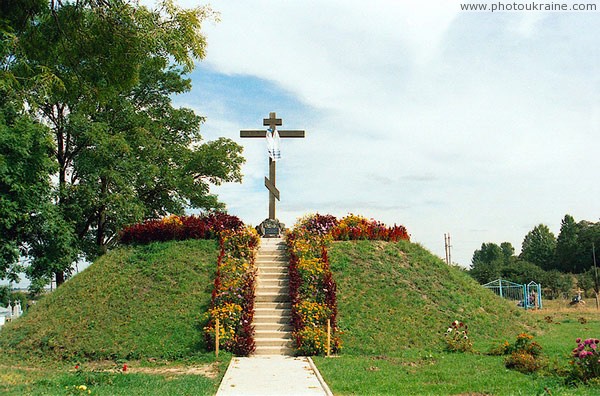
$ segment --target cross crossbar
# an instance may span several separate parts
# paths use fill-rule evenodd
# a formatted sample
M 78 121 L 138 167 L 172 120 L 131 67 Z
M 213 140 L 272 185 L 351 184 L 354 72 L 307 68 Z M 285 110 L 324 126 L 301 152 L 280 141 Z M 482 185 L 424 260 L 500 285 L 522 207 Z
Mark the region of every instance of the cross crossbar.
M 275 213 L 275 200 L 280 200 L 280 195 L 279 191 L 276 187 L 275 173 L 276 167 L 276 161 L 269 157 L 269 178 L 265 177 L 265 185 L 269 192 L 269 219 L 276 220 Z M 277 126 L 281 126 L 283 124 L 281 118 L 277 118 L 275 112 L 271 112 L 268 118 L 263 119 L 263 125 L 268 126 L 271 131 L 275 130 Z M 266 138 L 267 134 L 267 130 L 240 130 L 240 138 Z M 277 132 L 281 138 L 305 138 L 305 130 L 278 130 Z
M 278 130 L 279 136 L 282 138 L 305 138 L 305 131 L 301 130 Z M 240 137 L 245 138 L 266 138 L 266 130 L 240 130 Z

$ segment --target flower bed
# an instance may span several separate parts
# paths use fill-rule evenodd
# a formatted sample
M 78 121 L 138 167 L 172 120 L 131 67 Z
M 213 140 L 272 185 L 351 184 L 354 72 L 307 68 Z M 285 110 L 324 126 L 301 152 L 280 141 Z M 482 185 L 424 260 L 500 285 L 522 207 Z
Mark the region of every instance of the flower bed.
M 219 328 L 220 348 L 231 352 L 239 356 L 247 356 L 253 352 L 255 348 L 252 323 L 254 311 L 254 289 L 256 273 L 255 262 L 256 252 L 260 241 L 257 233 L 252 227 L 245 227 L 237 230 L 228 230 L 220 232 L 220 251 L 212 296 L 211 307 L 208 313 L 208 322 L 204 329 L 207 348 L 211 351 L 215 346 L 215 335 L 216 319 L 219 318 Z
M 290 260 L 289 274 L 290 280 L 290 295 L 292 303 L 292 317 L 293 335 L 296 345 L 297 355 L 312 355 L 325 354 L 327 350 L 327 320 L 330 319 L 331 331 L 331 338 L 330 351 L 334 353 L 339 352 L 341 345 L 341 341 L 337 334 L 336 318 L 337 314 L 336 287 L 329 266 L 327 254 L 327 245 L 331 240 L 330 236 L 312 233 L 301 225 L 287 234 L 286 239 Z
M 394 242 L 401 240 L 410 240 L 410 237 L 405 227 L 395 225 L 392 227 L 388 227 L 384 224 L 373 219 L 369 220 L 361 216 L 351 214 L 339 221 L 337 225 L 331 229 L 331 233 L 334 240 L 380 240 Z
M 132 225 L 124 228 L 120 234 L 120 242 L 124 244 L 145 244 L 153 242 L 161 242 L 173 240 L 200 239 L 208 239 L 217 238 L 220 232 L 226 230 L 238 230 L 243 228 L 244 224 L 238 217 L 219 212 L 200 216 L 184 216 L 172 215 L 156 220 L 149 220 L 142 223 Z

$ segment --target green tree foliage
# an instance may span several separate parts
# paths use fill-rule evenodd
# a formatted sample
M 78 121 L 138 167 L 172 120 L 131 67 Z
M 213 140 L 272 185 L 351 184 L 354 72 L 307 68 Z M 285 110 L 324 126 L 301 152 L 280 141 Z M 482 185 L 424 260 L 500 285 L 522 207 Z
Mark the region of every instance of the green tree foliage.
M 503 249 L 495 243 L 482 243 L 481 249 L 475 251 L 473 255 L 471 268 L 469 272 L 472 277 L 476 279 L 479 283 L 484 284 L 497 279 L 501 277 L 502 269 L 505 263 Z
M 16 282 L 23 267 L 19 264 L 19 257 L 28 254 L 32 244 L 38 242 L 34 234 L 40 232 L 39 223 L 50 218 L 56 209 L 51 204 L 52 189 L 50 176 L 56 168 L 50 158 L 52 144 L 47 128 L 33 121 L 31 117 L 19 110 L 9 102 L 0 106 L 0 278 L 7 278 Z M 47 253 L 39 250 L 40 255 Z
M 573 260 L 573 272 L 580 273 L 587 271 L 593 267 L 593 246 L 595 246 L 596 252 L 596 258 L 598 263 L 598 254 L 600 243 L 600 222 L 591 222 L 583 220 L 578 223 L 578 231 L 577 235 L 578 247 Z
M 576 272 L 576 267 L 575 258 L 577 254 L 578 246 L 578 239 L 579 227 L 572 216 L 567 214 L 561 222 L 560 232 L 557 238 L 555 257 L 555 268 L 565 272 Z
M 554 269 L 546 272 L 545 275 L 541 279 L 542 286 L 544 287 L 545 293 L 545 297 L 555 299 L 561 297 L 568 298 L 572 291 L 573 287 L 573 277 L 569 274 L 562 273 L 558 270 Z
M 541 283 L 546 291 L 545 298 L 556 298 L 562 295 L 567 294 L 571 291 L 573 284 L 571 275 L 563 274 L 556 270 L 549 271 L 545 271 L 537 265 L 524 260 L 514 255 L 515 250 L 510 242 L 504 242 L 499 245 L 492 243 L 483 243 L 480 249 L 476 250 L 473 256 L 472 267 L 468 273 L 480 283 L 484 284 L 500 278 L 521 284 L 526 284 L 532 281 L 537 283 Z
M 29 223 L 34 224 L 26 250 L 33 258 L 28 273 L 34 280 L 47 279 L 54 273 L 59 285 L 76 257 L 83 255 L 91 259 L 114 244 L 123 225 L 170 213 L 181 213 L 189 207 L 211 210 L 224 207 L 209 190 L 211 184 L 241 181 L 242 148 L 231 140 L 222 138 L 212 142 L 203 142 L 199 130 L 203 119 L 190 109 L 173 107 L 171 97 L 190 89 L 190 81 L 184 75 L 193 69 L 195 60 L 203 58 L 206 42 L 200 31 L 202 21 L 210 16 L 210 10 L 204 8 L 180 9 L 170 0 L 161 1 L 157 9 L 150 9 L 128 0 L 84 1 L 53 1 L 40 8 L 40 1 L 26 0 L 32 4 L 31 12 L 16 13 L 11 23 L 21 27 L 4 30 L 3 42 L 12 44 L 4 47 L 3 64 L 11 73 L 2 80 L 17 83 L 22 100 L 35 118 L 43 120 L 50 130 L 52 159 L 56 165 L 57 186 L 55 199 L 45 199 L 47 211 Z M 21 1 L 7 0 L 13 7 Z
M 518 259 L 517 257 L 513 257 L 510 263 L 503 267 L 501 271 L 502 277 L 503 278 L 519 284 L 526 284 L 532 281 L 538 283 L 542 283 L 546 277 L 546 272 L 536 265 L 526 261 Z
M 560 271 L 574 273 L 582 273 L 593 267 L 593 246 L 600 247 L 600 223 L 589 222 L 584 220 L 577 223 L 573 217 L 566 214 L 561 223 L 561 229 L 557 239 L 555 258 L 555 265 Z
M 3 307 L 7 307 L 9 301 L 11 296 L 11 294 L 10 290 L 8 286 L 0 286 L 0 306 Z
M 542 224 L 538 225 L 526 235 L 523 241 L 521 251 L 520 258 L 526 261 L 528 261 L 540 267 L 545 270 L 553 269 L 554 256 L 556 247 L 556 238 L 546 225 Z

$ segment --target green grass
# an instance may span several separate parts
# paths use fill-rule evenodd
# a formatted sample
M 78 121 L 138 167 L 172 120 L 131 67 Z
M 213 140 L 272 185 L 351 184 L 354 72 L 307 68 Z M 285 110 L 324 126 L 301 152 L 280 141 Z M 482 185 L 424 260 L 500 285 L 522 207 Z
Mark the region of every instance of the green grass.
M 418 245 L 406 242 L 388 243 L 360 241 L 335 243 L 330 252 L 331 267 L 338 285 L 338 320 L 343 332 L 343 351 L 340 357 L 328 358 L 319 357 L 314 360 L 335 395 L 393 395 L 404 394 L 427 395 L 491 394 L 496 395 L 542 395 L 548 390 L 555 395 L 600 395 L 599 386 L 566 386 L 564 378 L 555 375 L 568 369 L 569 354 L 577 337 L 590 337 L 600 329 L 600 313 L 589 314 L 585 325 L 574 319 L 575 314 L 554 313 L 553 323 L 547 323 L 544 318 L 550 311 L 531 312 L 520 309 L 484 289 L 461 270 L 450 267 Z M 486 355 L 490 348 L 504 340 L 514 342 L 517 334 L 524 331 L 534 335 L 548 356 L 549 368 L 542 374 L 526 375 L 504 368 L 504 357 Z M 454 319 L 467 323 L 476 353 L 449 353 L 444 350 L 443 333 Z
M 216 241 L 190 240 L 181 242 L 156 243 L 144 246 L 120 248 L 102 257 L 85 270 L 44 298 L 20 319 L 4 327 L 0 333 L 0 349 L 12 354 L 26 356 L 37 355 L 42 357 L 73 361 L 78 360 L 159 358 L 164 359 L 176 359 L 200 353 L 205 350 L 202 331 L 203 317 L 209 306 L 218 253 Z
M 125 373 L 118 369 L 121 365 L 112 365 L 105 363 L 99 366 L 87 367 L 84 363 L 80 370 L 75 370 L 73 365 L 69 366 L 55 362 L 36 362 L 28 361 L 25 366 L 20 366 L 18 362 L 14 362 L 10 367 L 4 365 L 0 366 L 0 395 L 53 395 L 88 394 L 75 389 L 84 384 L 92 395 L 129 395 L 138 394 L 161 395 L 211 395 L 215 394 L 230 359 L 230 355 L 226 354 L 218 361 L 203 365 L 208 369 L 208 373 L 183 374 L 190 366 L 203 368 L 202 364 L 190 361 L 149 365 L 142 362 L 131 362 L 129 370 Z M 172 371 L 179 369 L 179 373 Z
M 419 245 L 403 241 L 395 243 L 359 241 L 335 243 L 330 252 L 331 267 L 338 286 L 338 324 L 342 331 L 343 353 L 351 355 L 371 355 L 384 354 L 388 356 L 411 355 L 438 350 L 444 341 L 439 337 L 455 319 L 466 323 L 477 347 L 486 347 L 519 331 L 537 331 L 535 324 L 519 309 L 480 286 L 463 271 L 448 266 Z
M 206 352 L 202 328 L 205 323 L 204 315 L 209 307 L 218 254 L 218 244 L 211 240 L 189 240 L 180 242 L 156 243 L 144 246 L 119 248 L 102 257 L 81 273 L 41 300 L 18 320 L 3 327 L 0 333 L 0 395 L 55 395 L 78 394 L 74 386 L 85 385 L 96 395 L 123 395 L 140 394 L 165 395 L 214 395 L 232 355 L 223 354 L 217 363 L 213 353 Z M 209 369 L 207 374 L 202 371 L 192 375 L 181 372 L 174 374 L 169 369 L 191 366 Z M 126 362 L 130 368 L 125 374 L 116 369 Z M 78 371 L 74 369 L 76 361 L 83 368 Z

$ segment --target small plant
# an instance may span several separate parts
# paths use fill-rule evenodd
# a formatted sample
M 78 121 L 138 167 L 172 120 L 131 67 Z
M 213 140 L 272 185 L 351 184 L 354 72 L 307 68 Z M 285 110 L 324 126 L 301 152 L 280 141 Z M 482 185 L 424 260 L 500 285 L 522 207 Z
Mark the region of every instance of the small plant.
M 91 390 L 85 385 L 74 385 L 70 387 L 65 387 L 66 391 L 67 391 L 67 395 L 87 395 L 91 394 Z
M 539 359 L 530 354 L 523 351 L 512 352 L 505 360 L 505 365 L 507 368 L 515 370 L 525 374 L 534 372 L 540 369 L 542 365 Z
M 511 345 L 507 343 L 503 344 L 504 348 L 503 349 L 505 354 L 509 354 L 505 360 L 505 367 L 524 373 L 531 373 L 537 371 L 544 366 L 542 356 L 542 347 L 537 342 L 533 341 L 533 336 L 526 333 L 520 333 L 516 338 L 515 344 Z
M 446 343 L 446 349 L 451 352 L 470 352 L 474 349 L 468 335 L 468 326 L 462 322 L 455 320 L 450 326 L 447 330 L 444 335 Z
M 600 354 L 599 350 L 600 346 L 600 340 L 592 338 L 584 340 L 578 338 L 574 341 L 577 343 L 577 347 L 572 351 L 572 358 L 571 363 L 573 367 L 573 375 L 585 382 L 587 382 L 595 378 L 600 378 Z
M 509 352 L 510 347 L 510 343 L 509 342 L 505 340 L 500 344 L 494 347 L 492 347 L 488 354 L 494 356 L 498 356 L 507 355 Z

